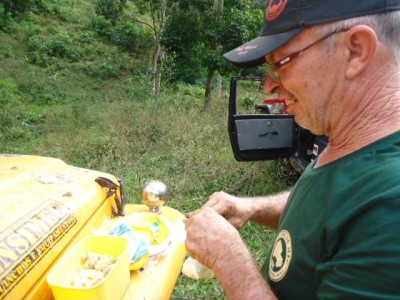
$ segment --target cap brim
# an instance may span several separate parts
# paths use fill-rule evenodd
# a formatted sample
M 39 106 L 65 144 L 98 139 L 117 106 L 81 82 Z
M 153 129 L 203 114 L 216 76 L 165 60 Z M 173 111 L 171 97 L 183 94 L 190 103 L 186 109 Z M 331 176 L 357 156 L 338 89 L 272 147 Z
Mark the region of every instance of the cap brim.
M 265 61 L 265 56 L 272 52 L 286 43 L 304 29 L 302 28 L 296 28 L 296 29 L 282 33 L 263 36 L 260 36 L 228 52 L 223 55 L 226 59 L 235 65 L 242 68 L 249 68 L 257 66 L 263 64 Z

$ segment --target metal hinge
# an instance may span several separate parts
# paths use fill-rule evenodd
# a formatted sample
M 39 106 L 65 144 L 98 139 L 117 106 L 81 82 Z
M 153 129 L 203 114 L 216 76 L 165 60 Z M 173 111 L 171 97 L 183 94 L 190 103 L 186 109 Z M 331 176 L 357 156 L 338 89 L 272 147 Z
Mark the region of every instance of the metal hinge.
M 117 209 L 112 205 L 111 204 L 112 215 L 111 217 L 121 216 L 125 216 L 124 207 L 126 203 L 124 192 L 123 184 L 122 180 L 118 179 L 118 184 L 117 184 L 113 181 L 107 178 L 103 177 L 98 177 L 94 180 L 107 191 L 107 198 L 114 197 L 115 203 L 117 207 Z

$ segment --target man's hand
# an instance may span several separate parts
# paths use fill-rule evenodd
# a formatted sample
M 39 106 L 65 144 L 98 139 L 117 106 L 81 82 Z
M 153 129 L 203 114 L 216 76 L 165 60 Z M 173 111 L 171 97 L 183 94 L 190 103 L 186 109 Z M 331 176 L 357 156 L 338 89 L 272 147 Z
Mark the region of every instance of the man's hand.
M 231 251 L 233 247 L 246 248 L 242 240 L 238 231 L 223 217 L 217 213 L 214 209 L 205 206 L 201 209 L 193 213 L 187 221 L 186 224 L 187 238 L 185 244 L 186 248 L 193 258 L 194 258 L 204 265 L 213 270 L 217 267 L 217 263 L 227 260 L 234 259 L 229 257 L 232 253 Z
M 251 218 L 251 214 L 252 212 L 250 208 L 250 202 L 238 197 L 236 197 L 221 191 L 222 192 L 216 192 L 211 195 L 208 202 L 203 206 L 214 209 L 217 213 L 221 215 L 237 229 L 241 229 L 246 222 Z
M 225 197 L 224 193 L 216 193 L 207 205 L 193 213 L 186 222 L 187 238 L 185 244 L 188 251 L 192 257 L 207 267 L 213 270 L 216 276 L 223 287 L 228 299 L 277 299 L 269 286 L 262 276 L 251 254 L 243 242 L 237 229 L 216 211 L 218 210 L 232 220 L 238 220 L 247 219 L 244 217 L 236 217 L 241 215 L 240 210 L 234 210 L 238 206 L 220 205 L 222 201 L 217 201 L 220 195 L 225 203 L 232 203 L 236 201 L 235 197 Z M 216 204 L 210 208 L 209 204 Z M 244 224 L 241 220 L 238 224 Z

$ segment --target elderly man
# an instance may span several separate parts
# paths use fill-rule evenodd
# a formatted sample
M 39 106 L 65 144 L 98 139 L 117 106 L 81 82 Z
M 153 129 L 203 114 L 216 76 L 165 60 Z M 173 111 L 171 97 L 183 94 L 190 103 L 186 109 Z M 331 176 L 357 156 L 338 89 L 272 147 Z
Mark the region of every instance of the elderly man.
M 270 0 L 266 12 L 266 20 L 259 37 L 226 54 L 228 60 L 241 67 L 251 67 L 265 62 L 268 76 L 265 87 L 266 93 L 276 93 L 287 100 L 288 110 L 300 125 L 316 134 L 329 136 L 329 145 L 304 172 L 290 193 L 254 198 L 241 198 L 221 192 L 213 194 L 205 205 L 186 222 L 187 236 L 186 247 L 193 257 L 214 271 L 229 299 L 400 299 L 400 97 L 400 0 L 348 0 L 344 1 L 330 0 Z M 238 231 L 248 220 L 277 229 L 277 238 L 260 272 L 249 251 L 243 242 Z

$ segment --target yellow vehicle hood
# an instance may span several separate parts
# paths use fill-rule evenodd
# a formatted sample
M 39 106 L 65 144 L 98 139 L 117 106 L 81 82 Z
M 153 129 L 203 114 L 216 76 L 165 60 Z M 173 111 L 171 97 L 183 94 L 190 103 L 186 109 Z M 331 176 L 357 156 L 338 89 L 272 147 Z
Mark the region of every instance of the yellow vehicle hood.
M 123 206 L 119 200 L 123 199 L 122 183 L 112 175 L 105 173 L 71 166 L 58 159 L 37 156 L 9 155 L 0 155 L 0 299 L 53 299 L 53 294 L 47 282 L 47 276 L 63 255 L 67 252 L 85 236 L 96 234 L 101 228 L 126 220 L 142 220 L 151 213 L 146 205 L 130 204 Z M 129 284 L 122 298 L 133 300 L 151 299 L 166 300 L 170 298 L 181 270 L 186 253 L 184 242 L 186 235 L 183 222 L 184 216 L 179 211 L 163 205 L 160 209 L 160 215 L 168 224 L 168 243 L 163 255 L 156 258 L 158 254 L 151 258 L 151 263 L 145 265 L 141 270 L 131 269 Z M 153 249 L 160 249 L 158 243 Z
M 58 159 L 35 156 L 7 155 L 0 155 L 0 299 L 19 299 L 23 298 L 48 269 L 55 260 L 107 198 L 107 192 L 94 180 L 100 176 L 116 181 L 114 177 L 109 174 L 70 166 Z

